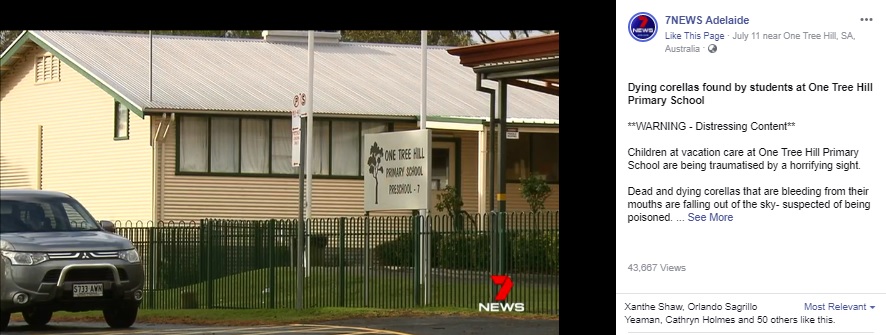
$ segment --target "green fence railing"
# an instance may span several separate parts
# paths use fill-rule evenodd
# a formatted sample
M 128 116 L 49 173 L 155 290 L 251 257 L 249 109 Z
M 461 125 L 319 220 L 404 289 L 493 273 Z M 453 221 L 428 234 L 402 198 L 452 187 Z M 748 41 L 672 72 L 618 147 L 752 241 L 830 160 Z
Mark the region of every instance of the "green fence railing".
M 298 278 L 296 269 L 298 228 L 296 219 L 242 220 L 206 219 L 195 222 L 117 222 L 118 233 L 131 239 L 141 254 L 147 277 L 144 309 L 228 308 L 296 308 L 299 298 L 305 307 L 370 307 L 394 309 L 422 306 L 456 307 L 478 309 L 480 304 L 493 303 L 499 287 L 491 281 L 490 275 L 509 275 L 514 285 L 505 303 L 523 303 L 526 312 L 559 314 L 559 211 L 535 213 L 488 213 L 469 216 L 367 216 L 311 219 L 305 227 L 304 278 Z M 302 280 L 304 292 L 298 292 L 298 280 Z

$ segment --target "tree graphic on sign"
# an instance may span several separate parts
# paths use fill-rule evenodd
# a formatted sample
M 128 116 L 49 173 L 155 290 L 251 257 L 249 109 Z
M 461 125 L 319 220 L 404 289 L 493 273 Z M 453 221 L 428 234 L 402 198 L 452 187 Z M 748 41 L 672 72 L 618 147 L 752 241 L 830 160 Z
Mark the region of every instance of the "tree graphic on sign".
M 380 147 L 377 142 L 374 142 L 370 149 L 369 157 L 367 163 L 369 167 L 369 172 L 375 180 L 376 183 L 375 188 L 375 204 L 378 204 L 378 174 L 383 173 L 384 169 L 381 165 L 384 152 L 383 153 L 383 148 Z

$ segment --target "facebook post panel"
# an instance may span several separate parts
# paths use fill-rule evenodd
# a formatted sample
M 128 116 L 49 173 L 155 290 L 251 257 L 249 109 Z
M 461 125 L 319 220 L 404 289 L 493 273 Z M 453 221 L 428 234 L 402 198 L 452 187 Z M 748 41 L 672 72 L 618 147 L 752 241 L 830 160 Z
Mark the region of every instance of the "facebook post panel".
M 886 119 L 886 43 L 884 1 L 617 1 L 616 26 L 616 334 L 777 334 L 886 334 Z

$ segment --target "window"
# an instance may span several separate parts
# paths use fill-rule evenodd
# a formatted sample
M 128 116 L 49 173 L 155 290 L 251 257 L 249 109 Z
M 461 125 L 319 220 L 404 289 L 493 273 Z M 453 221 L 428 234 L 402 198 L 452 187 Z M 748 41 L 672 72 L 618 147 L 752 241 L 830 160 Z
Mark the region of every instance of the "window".
M 60 81 L 60 73 L 61 65 L 59 59 L 52 55 L 44 55 L 36 57 L 35 66 L 35 75 L 36 73 L 35 82 L 40 83 L 56 82 Z
M 115 111 L 114 122 L 115 126 L 114 135 L 114 139 L 129 139 L 129 109 L 123 104 L 119 102 L 115 102 Z
M 294 174 L 298 172 L 292 165 L 292 133 L 291 118 L 287 119 L 274 119 L 271 121 L 272 131 L 271 154 L 271 174 Z
M 331 136 L 329 126 L 331 121 L 315 121 L 313 130 L 311 130 L 313 137 L 312 158 L 314 167 L 312 173 L 315 175 L 326 175 L 330 174 L 329 166 L 330 140 Z
M 62 203 L 62 206 L 65 212 L 72 230 L 94 230 L 96 227 L 94 223 L 83 215 L 82 208 L 79 209 L 67 203 Z
M 178 127 L 178 171 L 185 172 L 262 175 L 294 175 L 299 171 L 291 165 L 292 145 L 291 118 L 256 118 L 185 116 L 180 119 Z M 314 175 L 350 176 L 356 177 L 362 175 L 361 165 L 363 158 L 361 153 L 362 135 L 387 131 L 389 124 L 382 122 L 364 122 L 348 120 L 319 120 L 314 122 L 312 147 L 313 155 Z
M 243 173 L 270 173 L 270 141 L 269 120 L 265 119 L 241 119 L 241 128 L 245 136 L 240 140 L 241 148 L 241 164 L 240 171 Z
M 238 118 L 222 117 L 213 117 L 210 121 L 212 126 L 210 130 L 210 142 L 211 154 L 209 154 L 211 171 L 220 172 L 235 173 L 239 171 L 238 168 L 240 157 L 240 121 Z
M 528 177 L 531 173 L 535 173 L 545 176 L 548 182 L 559 182 L 559 134 L 539 133 L 520 133 L 519 139 L 509 140 L 506 145 L 506 179 L 510 181 L 516 181 L 522 178 Z
M 360 163 L 360 141 L 359 122 L 333 122 L 331 125 L 331 132 L 336 135 L 332 140 L 332 147 L 337 150 L 330 150 L 332 175 L 360 175 L 359 171 Z
M 382 122 L 357 121 L 351 120 L 315 120 L 313 131 L 313 145 L 312 150 L 314 170 L 314 175 L 351 176 L 362 176 L 364 171 L 365 157 L 363 157 L 362 148 L 363 135 L 388 131 L 389 127 L 388 123 Z
M 179 163 L 178 167 L 180 171 L 195 172 L 210 172 L 209 167 L 209 137 L 208 118 L 202 117 L 182 117 L 178 126 L 179 146 L 177 153 Z
M 363 135 L 369 134 L 382 133 L 388 131 L 388 124 L 381 122 L 362 122 L 361 125 L 361 137 L 360 135 L 361 148 L 364 136 Z M 362 176 L 366 170 L 366 165 L 364 165 L 368 158 L 364 154 L 362 149 L 360 151 L 360 158 L 358 163 L 360 175 Z
M 91 217 L 80 204 L 73 200 L 53 199 L 39 197 L 33 198 L 3 199 L 0 203 L 0 232 L 29 232 L 54 231 L 98 230 L 99 228 Z

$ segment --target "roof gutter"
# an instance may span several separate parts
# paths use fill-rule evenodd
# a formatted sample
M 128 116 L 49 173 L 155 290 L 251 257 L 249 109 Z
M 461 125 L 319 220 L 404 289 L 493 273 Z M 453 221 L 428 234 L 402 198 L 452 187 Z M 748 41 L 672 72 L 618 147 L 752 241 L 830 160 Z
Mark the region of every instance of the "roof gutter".
M 496 79 L 523 78 L 535 76 L 544 76 L 554 74 L 559 74 L 559 56 L 553 58 L 524 61 L 515 63 L 511 63 L 488 65 L 478 66 L 474 68 L 474 72 L 488 74 L 487 79 Z
M 284 111 L 247 111 L 225 110 L 202 110 L 186 109 L 164 108 L 145 108 L 145 115 L 161 115 L 165 113 L 176 114 L 183 116 L 191 115 L 196 116 L 226 116 L 245 117 L 249 116 L 258 117 L 271 117 L 290 118 L 290 112 Z M 327 119 L 344 119 L 367 120 L 392 121 L 412 121 L 417 120 L 417 116 L 387 115 L 363 115 L 341 114 L 321 114 L 322 118 Z

